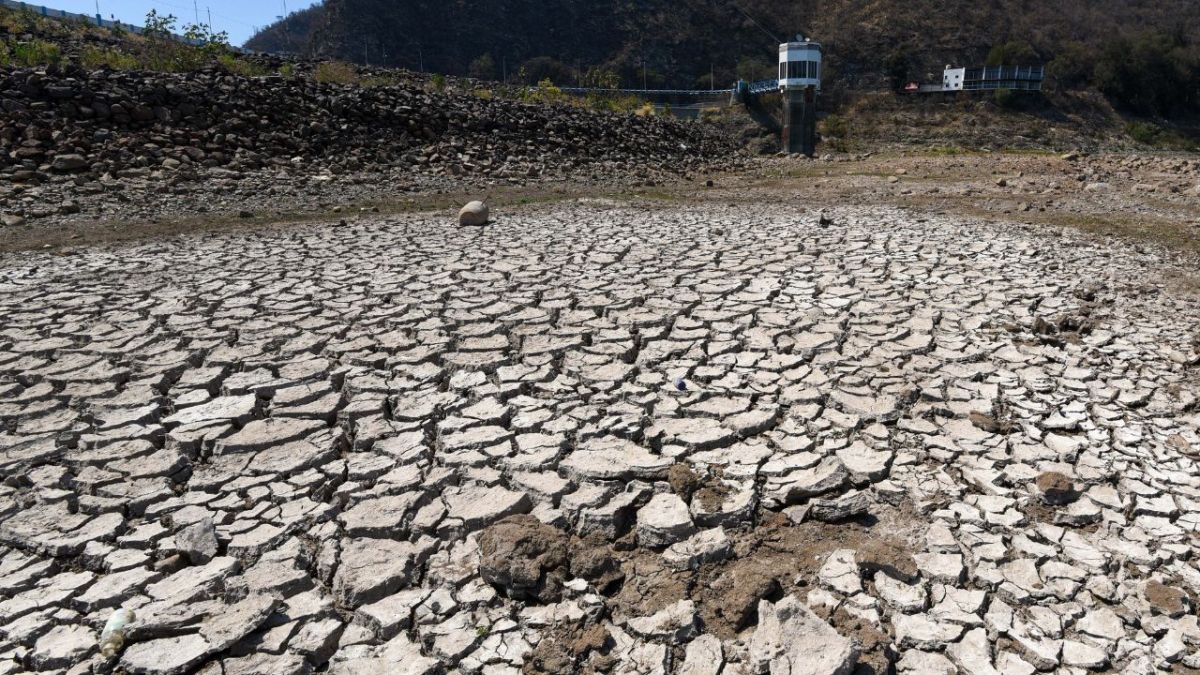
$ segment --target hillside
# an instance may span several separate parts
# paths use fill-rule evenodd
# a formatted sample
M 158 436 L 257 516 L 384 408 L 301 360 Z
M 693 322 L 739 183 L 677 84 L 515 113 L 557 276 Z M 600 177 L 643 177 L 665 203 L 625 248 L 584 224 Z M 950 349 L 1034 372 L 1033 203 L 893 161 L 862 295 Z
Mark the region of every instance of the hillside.
M 537 0 L 464 0 L 437 3 L 424 0 L 326 0 L 325 4 L 297 14 L 255 36 L 246 46 L 266 51 L 290 51 L 315 56 L 457 74 L 532 79 L 548 76 L 560 83 L 584 77 L 593 67 L 613 72 L 625 85 L 706 86 L 712 81 L 723 87 L 737 78 L 771 76 L 775 39 L 802 31 L 827 45 L 827 81 L 833 92 L 866 90 L 887 86 L 889 80 L 933 78 L 945 63 L 981 63 L 996 46 L 1014 41 L 1031 48 L 1011 55 L 1056 64 L 1063 88 L 1096 84 L 1092 64 L 1118 41 L 1152 34 L 1165 40 L 1180 63 L 1194 64 L 1200 33 L 1200 5 L 1190 0 L 1074 0 L 1052 3 L 1009 0 L 982 3 L 965 0 L 743 0 L 744 14 L 724 0 L 693 0 L 684 4 L 659 0 L 562 0 L 551 13 Z

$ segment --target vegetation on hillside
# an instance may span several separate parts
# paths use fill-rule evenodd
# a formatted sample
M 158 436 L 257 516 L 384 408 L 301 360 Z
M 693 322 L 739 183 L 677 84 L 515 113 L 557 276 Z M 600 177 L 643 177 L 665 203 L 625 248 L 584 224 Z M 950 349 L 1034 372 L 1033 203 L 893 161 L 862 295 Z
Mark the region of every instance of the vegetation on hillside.
M 563 0 L 549 13 L 541 0 L 435 3 L 424 0 L 328 0 L 259 33 L 247 45 L 255 49 L 284 51 L 530 84 L 549 79 L 560 86 L 582 83 L 591 70 L 612 73 L 622 86 L 725 87 L 736 79 L 769 78 L 775 69 L 776 41 L 803 31 L 827 46 L 826 90 L 832 101 L 848 93 L 901 87 L 909 81 L 938 81 L 944 64 L 1048 64 L 1054 90 L 1097 89 L 1123 110 L 1140 115 L 1185 116 L 1200 111 L 1197 95 L 1200 66 L 1200 4 L 1190 0 L 1065 0 L 1048 4 L 1013 0 L 985 3 L 966 0 L 890 0 L 868 3 L 845 0 L 723 0 L 677 3 L 666 0 Z

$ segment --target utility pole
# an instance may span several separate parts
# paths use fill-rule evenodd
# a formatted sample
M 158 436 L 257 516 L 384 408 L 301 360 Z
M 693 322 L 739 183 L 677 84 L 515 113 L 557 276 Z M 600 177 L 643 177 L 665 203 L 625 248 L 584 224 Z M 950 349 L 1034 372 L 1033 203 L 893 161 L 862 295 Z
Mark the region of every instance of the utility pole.
M 212 26 L 211 8 L 206 6 L 207 17 L 208 23 L 208 27 L 211 33 Z
M 715 89 L 715 71 L 712 62 L 710 62 L 710 91 Z
M 642 58 L 643 90 L 647 90 L 647 72 L 646 59 L 643 54 Z
M 199 20 L 198 7 L 197 0 L 193 0 L 194 18 L 194 23 L 199 26 Z

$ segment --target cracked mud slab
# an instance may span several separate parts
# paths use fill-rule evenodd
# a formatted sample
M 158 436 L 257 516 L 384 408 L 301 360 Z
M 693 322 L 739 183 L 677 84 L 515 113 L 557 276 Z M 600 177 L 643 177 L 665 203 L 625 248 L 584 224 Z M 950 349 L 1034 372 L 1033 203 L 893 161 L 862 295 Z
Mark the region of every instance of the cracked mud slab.
M 920 673 L 1142 672 L 1200 667 L 1195 548 L 1200 509 L 1196 302 L 1152 287 L 1165 262 L 1089 239 L 878 208 L 840 208 L 826 228 L 783 207 L 673 206 L 647 211 L 593 203 L 535 209 L 481 230 L 420 216 L 262 233 L 229 233 L 54 255 L 9 256 L 0 262 L 0 672 L 285 673 L 442 672 L 837 673 L 863 669 Z M 106 662 L 97 654 L 100 629 L 118 606 L 136 610 L 121 656 Z

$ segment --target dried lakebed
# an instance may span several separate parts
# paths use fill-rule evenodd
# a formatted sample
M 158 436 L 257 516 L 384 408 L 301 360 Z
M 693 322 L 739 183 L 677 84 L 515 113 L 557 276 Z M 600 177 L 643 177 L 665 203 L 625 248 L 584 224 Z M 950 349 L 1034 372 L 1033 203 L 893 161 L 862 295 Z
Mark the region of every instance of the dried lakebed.
M 509 672 L 850 673 L 855 665 L 919 673 L 1143 672 L 1200 665 L 1195 546 L 1200 514 L 1196 301 L 1154 288 L 1167 262 L 1092 239 L 885 209 L 841 208 L 826 228 L 784 207 L 671 206 L 647 211 L 594 201 L 532 209 L 478 230 L 423 216 L 257 233 L 231 233 L 0 259 L 0 672 L 341 673 Z M 135 610 L 121 653 L 107 662 L 98 653 L 100 629 L 118 607 Z

